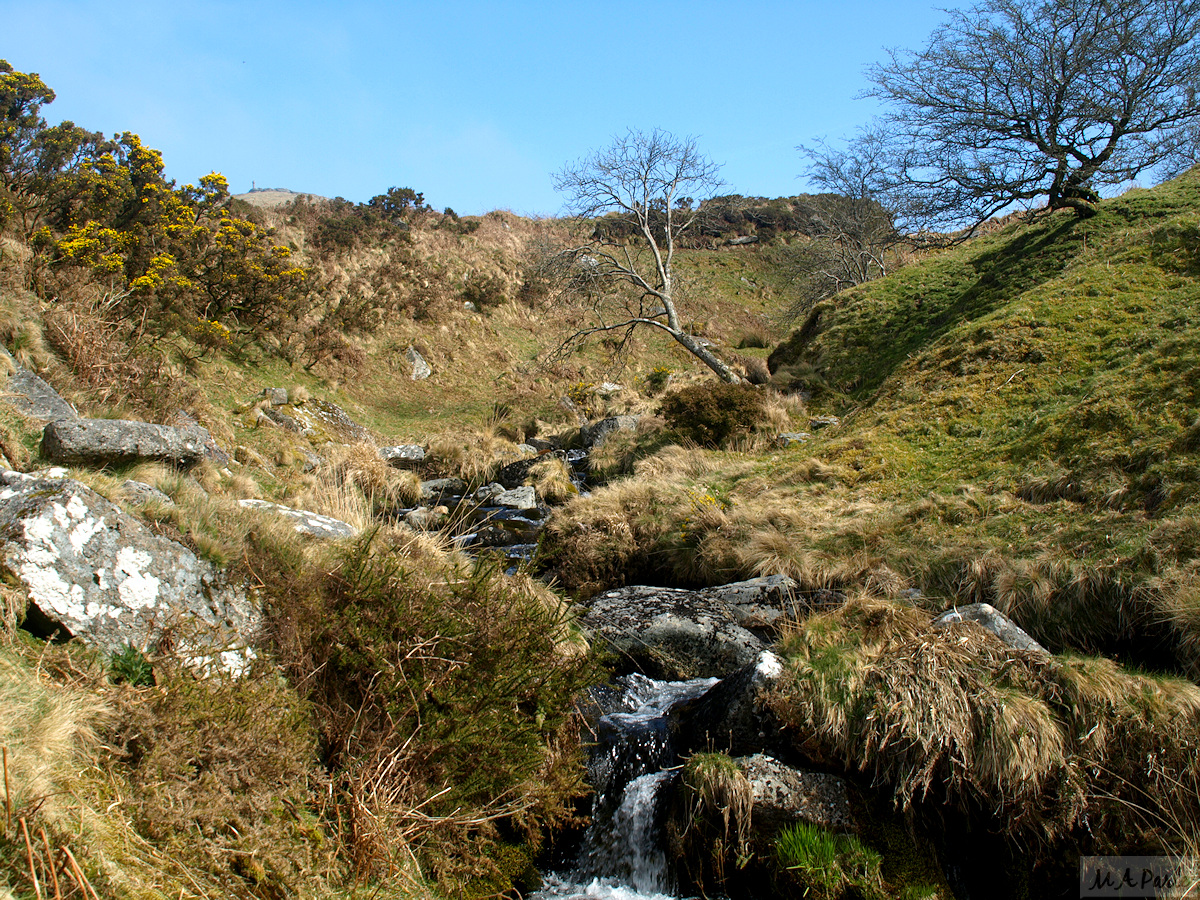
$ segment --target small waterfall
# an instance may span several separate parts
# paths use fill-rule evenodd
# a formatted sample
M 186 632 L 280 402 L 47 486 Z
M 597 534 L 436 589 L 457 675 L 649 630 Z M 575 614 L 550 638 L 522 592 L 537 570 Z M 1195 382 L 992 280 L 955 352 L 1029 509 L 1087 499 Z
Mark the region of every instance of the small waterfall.
M 592 817 L 576 866 L 571 872 L 547 875 L 542 890 L 534 896 L 544 899 L 586 897 L 602 900 L 635 900 L 670 896 L 671 880 L 667 859 L 661 845 L 658 816 L 658 794 L 676 774 L 670 768 L 678 763 L 668 716 L 672 706 L 705 693 L 718 679 L 699 679 L 683 682 L 661 682 L 636 674 L 619 679 L 624 688 L 619 709 L 601 717 L 597 727 L 597 741 L 589 766 L 589 778 L 595 790 Z

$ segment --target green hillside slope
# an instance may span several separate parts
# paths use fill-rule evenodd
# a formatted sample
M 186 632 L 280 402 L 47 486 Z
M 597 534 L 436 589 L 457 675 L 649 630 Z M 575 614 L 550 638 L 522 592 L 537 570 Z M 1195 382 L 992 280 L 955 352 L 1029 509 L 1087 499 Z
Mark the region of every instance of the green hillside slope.
M 1145 664 L 1196 672 L 1200 632 L 1200 580 L 1196 579 L 1197 469 L 1200 440 L 1198 272 L 1200 173 L 1194 172 L 1151 191 L 1135 191 L 1109 202 L 1089 221 L 1061 215 L 1010 225 L 819 305 L 770 359 L 775 384 L 810 395 L 810 411 L 840 416 L 840 424 L 815 432 L 805 445 L 762 453 L 686 454 L 671 449 L 638 464 L 642 480 L 665 480 L 650 497 L 637 495 L 637 478 L 578 501 L 556 522 L 543 551 L 548 564 L 570 587 L 590 591 L 634 576 L 683 583 L 710 583 L 758 573 L 788 571 L 811 590 L 831 587 L 919 597 L 930 609 L 978 599 L 993 602 L 1053 648 L 1115 653 Z M 601 516 L 620 516 L 639 539 L 627 548 L 590 545 L 575 523 Z

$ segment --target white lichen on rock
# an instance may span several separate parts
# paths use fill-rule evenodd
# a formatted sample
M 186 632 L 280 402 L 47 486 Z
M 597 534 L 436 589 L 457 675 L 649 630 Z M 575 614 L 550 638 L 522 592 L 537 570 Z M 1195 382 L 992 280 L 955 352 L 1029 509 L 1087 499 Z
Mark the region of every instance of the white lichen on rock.
M 243 592 L 222 585 L 215 570 L 182 545 L 154 534 L 142 523 L 80 483 L 64 478 L 49 478 L 0 471 L 0 563 L 25 586 L 30 605 L 27 625 L 39 633 L 74 636 L 108 653 L 118 653 L 127 645 L 153 649 L 169 629 L 177 646 L 185 643 L 198 666 L 242 672 L 254 654 L 246 648 L 262 617 Z

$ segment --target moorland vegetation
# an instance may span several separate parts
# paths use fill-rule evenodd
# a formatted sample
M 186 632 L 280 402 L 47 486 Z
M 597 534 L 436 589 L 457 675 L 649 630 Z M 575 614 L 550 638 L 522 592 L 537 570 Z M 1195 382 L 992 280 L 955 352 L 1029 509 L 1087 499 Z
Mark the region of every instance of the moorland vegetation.
M 527 220 L 500 210 L 477 218 L 436 211 L 412 188 L 392 188 L 365 204 L 305 197 L 278 208 L 250 207 L 215 172 L 181 188 L 163 177 L 162 157 L 128 132 L 112 139 L 42 117 L 54 94 L 38 77 L 0 63 L 0 338 L 15 363 L 40 373 L 87 415 L 173 422 L 182 409 L 234 456 L 184 473 L 157 464 L 70 472 L 107 496 L 127 477 L 157 485 L 173 502 L 139 506 L 141 518 L 246 584 L 267 611 L 257 664 L 243 679 L 198 676 L 164 645 L 109 657 L 78 642 L 44 642 L 21 629 L 28 599 L 13 578 L 0 585 L 0 745 L 5 755 L 0 889 L 15 897 L 324 897 L 487 896 L 532 888 L 538 854 L 579 820 L 585 785 L 576 697 L 606 671 L 575 625 L 569 604 L 621 585 L 711 586 L 766 573 L 795 579 L 794 615 L 776 649 L 785 666 L 770 703 L 808 760 L 888 796 L 878 821 L 924 837 L 969 827 L 987 839 L 1014 890 L 1037 896 L 1036 866 L 1060 875 L 1084 853 L 1200 853 L 1200 542 L 1200 171 L 1151 188 L 989 223 L 948 247 L 870 244 L 860 277 L 813 286 L 846 245 L 828 242 L 837 210 L 857 210 L 874 230 L 880 207 L 871 197 L 707 198 L 672 261 L 674 328 L 707 346 L 744 384 L 713 384 L 679 336 L 642 328 L 605 343 L 592 295 L 572 303 L 551 261 L 582 234 L 628 242 L 620 218 Z M 593 453 L 589 494 L 561 483 L 534 561 L 517 574 L 386 516 L 438 475 L 484 485 L 533 438 L 575 446 L 584 420 L 638 412 L 638 428 L 615 433 Z M 748 855 L 773 862 L 776 890 L 802 896 L 949 896 L 945 878 L 915 871 L 882 828 L 851 839 L 797 826 L 775 838 L 739 821 L 699 887 L 729 890 Z M 933 630 L 934 613 L 977 601 L 999 608 L 1050 651 L 1045 657 L 1015 655 L 981 634 Z M 262 424 L 261 389 L 284 384 L 290 408 L 334 402 L 364 427 L 352 439 L 333 425 L 311 438 Z M 265 498 L 333 515 L 362 527 L 362 537 L 335 543 L 306 540 L 238 499 Z M 696 755 L 684 772 L 701 801 L 729 810 L 744 793 L 724 755 Z M 18 470 L 39 469 L 41 424 L 0 401 L 0 452 Z M 420 474 L 388 468 L 375 444 L 420 442 L 428 451 Z M 412 380 L 408 348 L 430 362 L 433 377 Z M 790 334 L 779 314 L 800 315 Z

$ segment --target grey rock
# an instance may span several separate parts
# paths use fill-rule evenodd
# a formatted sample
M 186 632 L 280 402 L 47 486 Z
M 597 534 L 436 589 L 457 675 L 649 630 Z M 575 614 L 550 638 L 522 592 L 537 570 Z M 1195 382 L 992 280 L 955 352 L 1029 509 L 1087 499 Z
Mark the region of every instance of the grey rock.
M 170 507 L 175 505 L 170 496 L 149 484 L 132 480 L 126 480 L 121 487 L 121 495 L 132 503 L 139 504 L 151 502 Z
M 195 465 L 206 455 L 206 446 L 211 437 L 207 430 L 196 426 L 179 428 L 134 421 L 93 419 L 70 419 L 50 422 L 44 430 L 41 451 L 46 459 L 60 464 L 95 465 L 125 464 L 143 460 L 161 461 L 184 467 Z
M 738 236 L 728 239 L 727 243 L 732 246 L 738 246 L 751 244 L 759 241 L 759 235 L 746 235 L 744 236 Z
M 463 496 L 467 490 L 467 485 L 463 480 L 451 477 L 423 481 L 421 485 L 421 496 L 422 502 L 428 504 L 438 502 L 445 498 Z
M 623 668 L 632 668 L 652 677 L 669 680 L 725 676 L 753 662 L 765 647 L 762 640 L 738 623 L 733 613 L 723 604 L 695 591 L 675 588 L 633 586 L 605 592 L 593 598 L 579 623 L 592 638 L 601 640 L 626 661 Z
M 414 381 L 423 380 L 429 378 L 432 373 L 431 368 L 421 355 L 414 347 L 410 346 L 405 353 L 405 357 L 411 367 L 411 379 Z
M 697 592 L 706 602 L 721 606 L 730 613 L 737 623 L 768 642 L 778 636 L 778 629 L 789 616 L 795 618 L 802 609 L 807 609 L 807 602 L 801 603 L 797 596 L 798 584 L 788 576 L 782 575 L 760 577 L 722 586 L 703 589 Z
M 495 499 L 505 492 L 504 486 L 498 483 L 494 482 L 483 486 L 475 491 L 473 498 L 478 504 L 487 504 L 494 503 Z
M 426 451 L 422 446 L 413 444 L 405 444 L 378 448 L 378 456 L 389 465 L 396 468 L 412 468 L 418 466 L 424 462 L 426 455 Z
M 512 509 L 525 510 L 534 509 L 538 506 L 535 488 L 529 484 L 509 490 L 504 491 L 494 497 L 494 503 L 499 506 Z
M 619 384 L 610 382 L 604 382 L 593 387 L 593 393 L 598 396 L 604 398 L 610 397 L 623 390 L 623 386 Z
M 354 443 L 371 441 L 372 437 L 368 429 L 357 423 L 346 411 L 336 404 L 324 399 L 309 400 L 300 408 L 293 408 L 294 420 L 301 425 L 303 434 L 316 435 L 328 441 L 340 443 Z
M 771 834 L 796 821 L 805 821 L 836 832 L 858 831 L 858 825 L 853 814 L 847 784 L 843 779 L 828 773 L 799 770 L 783 764 L 771 756 L 762 753 L 736 759 L 736 763 L 751 785 L 753 801 L 751 818 L 755 828 Z
M 288 405 L 289 401 L 288 392 L 285 388 L 264 388 L 261 395 L 274 407 L 279 407 Z
M 479 308 L 474 302 L 470 301 L 465 301 L 463 304 L 463 309 L 468 312 L 473 313 L 479 313 Z
M 776 436 L 776 444 L 782 448 L 788 448 L 802 445 L 811 439 L 811 434 L 803 432 L 794 432 L 790 433 L 781 433 Z
M 618 431 L 629 431 L 636 430 L 641 417 L 634 415 L 623 415 L 609 417 L 594 423 L 590 423 L 581 427 L 581 439 L 586 446 L 593 449 L 599 446 L 612 434 Z
M 241 673 L 255 656 L 250 644 L 261 623 L 261 613 L 245 594 L 224 584 L 215 569 L 179 544 L 156 535 L 136 519 L 77 481 L 0 472 L 0 555 L 5 570 L 24 585 L 30 601 L 25 627 L 43 636 L 73 636 L 112 655 L 128 645 L 153 652 L 168 635 L 174 649 L 195 667 Z
M 14 363 L 14 370 L 4 388 L 5 397 L 24 415 L 47 421 L 78 418 L 78 414 L 72 405 L 65 400 L 45 381 L 29 370 Z
M 256 410 L 256 422 L 270 424 L 283 428 L 294 433 L 306 436 L 311 436 L 315 434 L 314 430 L 306 426 L 292 416 L 274 408 Z
M 219 467 L 228 466 L 232 461 L 232 456 L 220 446 L 210 433 L 208 438 L 205 442 L 205 455 Z M 200 422 L 190 413 L 182 409 L 177 411 L 173 419 L 173 424 L 178 427 L 200 427 Z
M 1004 614 L 987 603 L 973 603 L 946 611 L 934 621 L 935 627 L 952 627 L 973 622 L 989 631 L 1010 647 L 1018 650 L 1031 652 L 1046 656 L 1050 655 L 1047 650 Z
M 816 430 L 827 427 L 831 427 L 840 425 L 840 419 L 836 416 L 828 415 L 817 416 L 810 419 L 809 425 L 811 429 Z
M 309 511 L 295 509 L 267 501 L 255 499 L 244 499 L 238 502 L 243 508 L 251 508 L 275 513 L 291 520 L 298 533 L 325 539 L 336 539 L 356 536 L 360 532 L 357 528 L 341 520 Z
M 767 752 L 778 757 L 794 751 L 795 737 L 785 733 L 771 706 L 771 698 L 784 674 L 783 661 L 771 651 L 763 650 L 751 664 L 724 678 L 704 695 L 678 711 L 679 726 L 678 737 L 682 749 L 686 751 L 716 751 L 738 756 Z
M 416 531 L 435 531 L 444 525 L 448 516 L 448 509 L 442 505 L 437 507 L 421 507 L 412 510 L 405 514 L 402 520 L 407 526 Z

